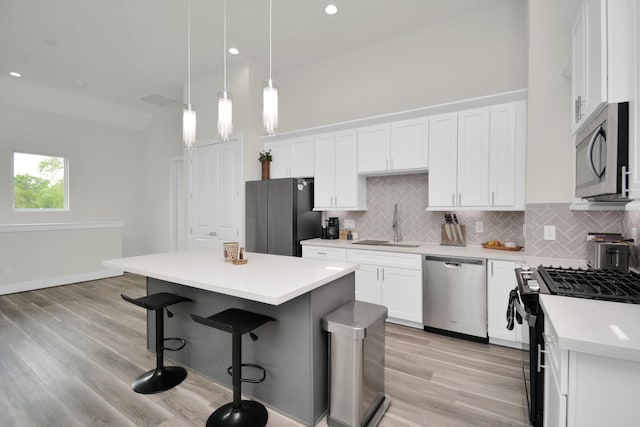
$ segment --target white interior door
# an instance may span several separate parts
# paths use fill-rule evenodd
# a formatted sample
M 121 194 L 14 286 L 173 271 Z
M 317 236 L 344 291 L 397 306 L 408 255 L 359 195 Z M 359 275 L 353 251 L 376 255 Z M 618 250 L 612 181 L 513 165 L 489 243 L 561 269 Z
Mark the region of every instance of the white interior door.
M 186 244 L 185 233 L 187 224 L 186 219 L 186 204 L 185 193 L 186 189 L 185 182 L 184 160 L 181 156 L 180 158 L 171 159 L 170 168 L 170 197 L 171 201 L 170 222 L 170 245 L 172 251 L 183 250 Z
M 224 241 L 241 241 L 240 231 L 242 218 L 241 170 L 242 140 L 233 140 L 225 143 L 211 143 L 198 146 L 193 149 L 190 165 L 191 186 L 190 199 L 190 248 L 221 248 Z

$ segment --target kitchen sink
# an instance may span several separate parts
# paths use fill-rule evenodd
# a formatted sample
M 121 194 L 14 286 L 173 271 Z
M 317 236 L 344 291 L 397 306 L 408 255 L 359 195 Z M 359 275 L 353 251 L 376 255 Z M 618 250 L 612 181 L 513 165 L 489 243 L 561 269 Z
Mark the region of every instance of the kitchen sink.
M 373 245 L 378 246 L 401 247 L 405 247 L 409 248 L 414 247 L 419 247 L 419 245 L 417 244 L 400 243 L 387 241 L 377 240 L 363 240 L 358 242 L 354 242 L 351 244 L 358 245 Z

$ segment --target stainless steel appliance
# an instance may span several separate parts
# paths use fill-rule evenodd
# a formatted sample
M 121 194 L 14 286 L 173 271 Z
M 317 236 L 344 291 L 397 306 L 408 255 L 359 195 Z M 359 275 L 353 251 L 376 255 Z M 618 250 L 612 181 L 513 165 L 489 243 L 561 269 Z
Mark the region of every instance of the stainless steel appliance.
M 483 342 L 488 342 L 487 329 L 487 302 L 486 259 L 428 256 L 423 256 L 423 322 L 425 330 L 443 333 Z
M 527 267 L 515 269 L 519 297 L 523 305 L 520 309 L 526 312 L 524 320 L 528 322 L 529 326 L 530 351 L 528 361 L 528 366 L 523 366 L 523 373 L 527 387 L 530 421 L 534 427 L 541 427 L 543 423 L 544 399 L 544 380 L 545 350 L 543 337 L 544 329 L 544 314 L 539 304 L 539 294 L 552 294 L 570 297 L 578 297 L 628 303 L 640 304 L 640 274 L 615 271 L 563 268 L 539 266 L 531 269 Z
M 623 201 L 628 200 L 627 185 L 629 130 L 629 103 L 613 103 L 607 105 L 602 111 L 590 120 L 576 137 L 576 186 L 575 193 L 576 197 L 588 199 L 594 201 Z
M 300 241 L 321 236 L 321 212 L 313 212 L 313 179 L 284 178 L 268 180 L 246 182 L 245 224 L 246 236 L 246 251 L 253 252 L 295 256 L 302 256 Z
M 627 243 L 621 242 L 611 242 L 591 240 L 587 242 L 587 263 L 591 268 L 601 270 L 614 270 L 624 272 L 629 271 L 629 247 Z

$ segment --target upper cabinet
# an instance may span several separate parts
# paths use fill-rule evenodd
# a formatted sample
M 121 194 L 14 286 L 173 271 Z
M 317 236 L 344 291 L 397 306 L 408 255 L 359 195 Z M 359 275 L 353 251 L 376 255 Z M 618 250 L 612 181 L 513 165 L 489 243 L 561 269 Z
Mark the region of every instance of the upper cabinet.
M 314 176 L 314 136 L 294 138 L 279 141 L 269 142 L 265 142 L 264 146 L 265 150 L 271 150 L 273 159 L 271 163 L 270 172 L 271 178 L 282 178 L 295 177 L 297 178 Z
M 571 31 L 572 37 L 572 127 L 574 132 L 606 103 L 628 101 L 632 90 L 633 64 L 633 20 L 634 0 L 578 0 L 576 9 L 576 13 Z
M 420 172 L 426 172 L 428 165 L 428 122 L 426 118 L 418 118 L 359 128 L 358 133 L 358 173 L 369 175 Z
M 429 210 L 467 209 L 494 210 L 524 210 L 525 127 L 526 113 L 525 101 L 509 103 L 429 117 Z
M 366 210 L 366 184 L 365 177 L 357 175 L 357 133 L 354 129 L 318 135 L 315 138 L 315 171 L 314 194 L 314 210 Z

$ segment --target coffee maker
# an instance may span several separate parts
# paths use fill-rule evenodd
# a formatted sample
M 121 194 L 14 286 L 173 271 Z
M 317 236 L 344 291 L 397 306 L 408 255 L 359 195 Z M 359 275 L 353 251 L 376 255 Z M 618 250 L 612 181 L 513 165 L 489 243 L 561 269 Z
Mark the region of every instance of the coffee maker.
M 330 217 L 328 221 L 327 232 L 327 238 L 330 239 L 338 239 L 339 237 L 339 218 L 337 217 Z

